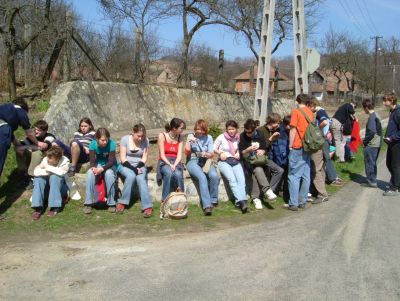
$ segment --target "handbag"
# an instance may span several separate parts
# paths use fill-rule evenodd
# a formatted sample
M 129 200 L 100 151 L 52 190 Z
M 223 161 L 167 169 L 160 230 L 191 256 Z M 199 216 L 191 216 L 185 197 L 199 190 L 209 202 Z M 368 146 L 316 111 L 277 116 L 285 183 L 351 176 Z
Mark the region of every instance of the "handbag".
M 235 159 L 237 158 L 231 157 L 227 157 L 229 158 L 226 158 L 225 162 L 229 164 L 230 166 L 234 166 L 238 164 L 239 164 L 239 160 Z
M 266 155 L 259 155 L 255 154 L 257 155 L 249 156 L 247 159 L 247 160 L 251 165 L 256 166 L 263 166 L 267 165 L 268 161 L 268 159 Z

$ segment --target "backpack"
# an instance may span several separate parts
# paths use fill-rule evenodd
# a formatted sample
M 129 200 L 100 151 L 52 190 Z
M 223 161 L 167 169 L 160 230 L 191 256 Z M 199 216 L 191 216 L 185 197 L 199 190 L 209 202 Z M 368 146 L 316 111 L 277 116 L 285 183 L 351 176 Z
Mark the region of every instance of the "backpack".
M 160 219 L 183 219 L 187 217 L 188 213 L 188 201 L 185 193 L 180 191 L 178 187 L 177 192 L 171 192 L 160 206 Z
M 97 191 L 98 199 L 97 197 L 97 202 L 101 203 L 105 203 L 106 201 L 106 188 L 104 178 L 102 175 L 98 175 L 97 177 L 96 175 L 95 187 Z
M 325 139 L 321 130 L 316 124 L 317 123 L 312 122 L 306 113 L 300 108 L 299 109 L 299 110 L 303 115 L 306 119 L 308 123 L 304 137 L 302 140 L 303 147 L 304 151 L 309 152 L 315 152 L 322 149 L 323 146 L 325 142 Z M 299 134 L 299 135 L 301 139 L 300 132 Z

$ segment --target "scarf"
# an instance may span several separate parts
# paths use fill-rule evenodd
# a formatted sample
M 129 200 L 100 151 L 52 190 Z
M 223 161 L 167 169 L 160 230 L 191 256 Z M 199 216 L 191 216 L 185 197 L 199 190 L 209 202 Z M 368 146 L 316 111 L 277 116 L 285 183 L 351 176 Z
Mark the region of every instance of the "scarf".
M 229 151 L 233 157 L 234 156 L 236 152 L 233 146 L 233 142 L 239 142 L 239 137 L 240 137 L 238 133 L 237 132 L 234 136 L 230 136 L 227 132 L 224 132 L 224 138 L 228 141 L 229 147 Z

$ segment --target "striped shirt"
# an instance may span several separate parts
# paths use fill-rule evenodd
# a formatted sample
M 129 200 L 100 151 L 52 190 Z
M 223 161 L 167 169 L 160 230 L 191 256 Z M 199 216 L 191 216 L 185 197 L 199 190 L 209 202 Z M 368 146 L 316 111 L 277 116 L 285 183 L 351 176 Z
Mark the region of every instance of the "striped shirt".
M 85 134 L 84 134 L 80 132 L 75 132 L 74 135 L 74 140 L 79 142 L 85 147 L 89 148 L 89 143 L 90 145 L 91 141 L 95 140 L 95 131 L 91 131 Z

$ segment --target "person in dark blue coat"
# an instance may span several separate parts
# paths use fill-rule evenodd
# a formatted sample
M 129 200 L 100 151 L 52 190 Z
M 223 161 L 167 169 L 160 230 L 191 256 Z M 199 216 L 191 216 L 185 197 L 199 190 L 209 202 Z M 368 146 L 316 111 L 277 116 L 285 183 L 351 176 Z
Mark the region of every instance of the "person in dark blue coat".
M 387 128 L 386 132 L 384 136 L 384 142 L 388 144 L 386 160 L 386 164 L 389 171 L 391 175 L 390 183 L 390 187 L 382 194 L 385 196 L 396 196 L 400 195 L 400 128 L 400 105 L 397 104 L 397 96 L 393 93 L 386 93 L 383 98 L 383 102 L 384 106 L 390 110 L 390 114 Z
M 45 147 L 45 143 L 37 141 L 34 131 L 32 130 L 28 115 L 28 106 L 26 102 L 22 99 L 18 99 L 11 103 L 1 104 L 0 107 L 0 176 L 1 176 L 5 162 L 8 150 L 13 142 L 17 150 L 21 144 L 14 136 L 14 133 L 20 125 L 24 129 L 27 137 L 33 144 L 37 145 L 39 149 Z

